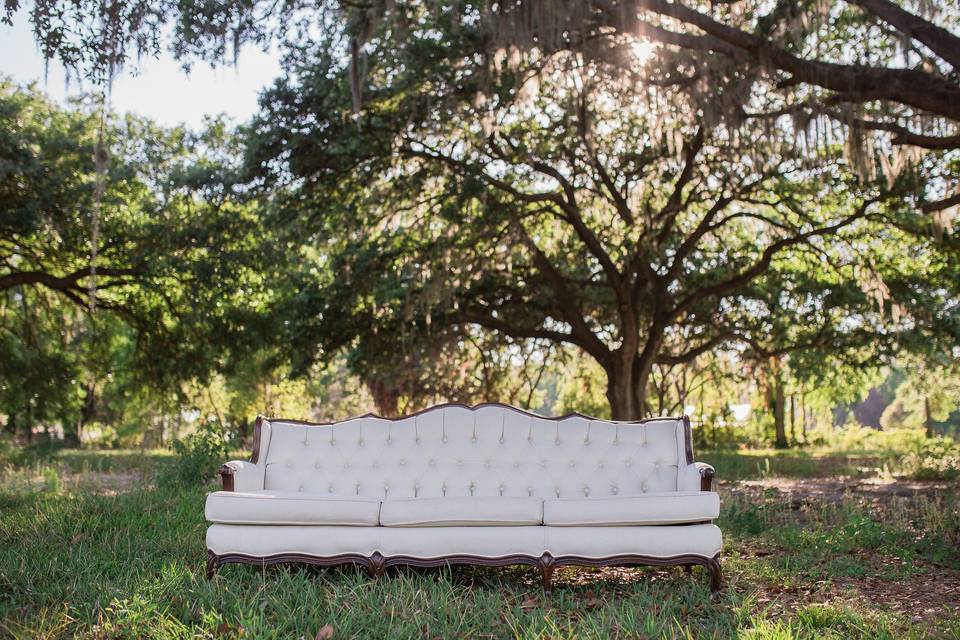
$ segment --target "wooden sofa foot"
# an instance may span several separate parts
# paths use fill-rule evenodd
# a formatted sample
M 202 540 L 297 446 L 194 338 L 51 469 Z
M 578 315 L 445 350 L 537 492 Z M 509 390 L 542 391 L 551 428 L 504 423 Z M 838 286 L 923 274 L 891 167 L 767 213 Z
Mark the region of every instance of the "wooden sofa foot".
M 539 559 L 538 566 L 541 572 L 541 580 L 545 596 L 549 597 L 552 593 L 552 579 L 554 571 L 556 567 L 556 561 L 554 557 L 548 553 L 544 553 Z
M 709 559 L 706 565 L 710 572 L 710 581 L 711 597 L 713 601 L 718 601 L 720 596 L 720 592 L 722 585 L 722 573 L 719 555 Z
M 209 550 L 207 552 L 206 574 L 206 579 L 211 580 L 215 575 L 220 563 L 219 558 L 216 554 Z
M 371 577 L 376 578 L 384 574 L 385 573 L 386 565 L 384 556 L 378 552 L 374 552 L 369 560 L 368 570 Z
M 687 564 L 683 565 L 684 572 L 687 574 L 691 574 L 692 573 L 693 565 L 691 564 Z

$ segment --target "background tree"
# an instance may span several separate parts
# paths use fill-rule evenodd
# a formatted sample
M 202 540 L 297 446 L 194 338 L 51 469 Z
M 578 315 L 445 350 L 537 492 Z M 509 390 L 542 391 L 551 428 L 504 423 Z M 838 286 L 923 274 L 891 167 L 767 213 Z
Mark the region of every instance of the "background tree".
M 649 376 L 655 364 L 688 363 L 701 354 L 728 344 L 762 345 L 768 355 L 804 347 L 875 339 L 884 320 L 854 276 L 860 268 L 884 276 L 849 248 L 865 248 L 879 236 L 886 242 L 913 241 L 910 225 L 926 227 L 902 198 L 913 176 L 908 171 L 891 185 L 882 180 L 860 185 L 837 153 L 826 157 L 814 168 L 789 144 L 759 159 L 752 144 L 726 128 L 687 127 L 682 117 L 651 119 L 649 93 L 621 74 L 620 67 L 563 52 L 492 71 L 479 52 L 487 33 L 450 13 L 411 29 L 403 46 L 373 33 L 361 112 L 352 116 L 355 94 L 339 54 L 345 37 L 325 38 L 290 57 L 289 74 L 264 97 L 263 112 L 252 125 L 251 152 L 256 178 L 266 184 L 287 184 L 277 214 L 306 226 L 331 264 L 311 296 L 318 303 L 294 336 L 312 335 L 314 344 L 337 346 L 370 339 L 376 327 L 420 333 L 431 327 L 474 326 L 518 340 L 537 339 L 578 347 L 597 361 L 607 376 L 607 396 L 614 418 L 630 419 L 646 414 Z M 889 264 L 917 295 L 937 297 L 923 282 Z M 367 308 L 364 325 L 342 321 Z M 860 320 L 846 323 L 853 310 Z M 937 250 L 930 241 L 921 250 Z
M 62 425 L 68 440 L 77 443 L 84 425 L 108 410 L 98 400 L 138 394 L 137 388 L 149 388 L 153 395 L 176 393 L 181 382 L 232 367 L 265 344 L 258 328 L 268 301 L 265 238 L 253 205 L 231 197 L 230 130 L 217 121 L 197 136 L 180 129 L 165 130 L 139 118 L 108 118 L 107 138 L 113 141 L 100 213 L 94 274 L 91 226 L 96 181 L 94 156 L 99 120 L 83 102 L 66 109 L 52 105 L 37 92 L 0 84 L 0 350 L 0 391 L 9 429 L 54 421 Z M 235 146 L 232 163 L 241 155 Z M 92 314 L 92 294 L 98 311 Z

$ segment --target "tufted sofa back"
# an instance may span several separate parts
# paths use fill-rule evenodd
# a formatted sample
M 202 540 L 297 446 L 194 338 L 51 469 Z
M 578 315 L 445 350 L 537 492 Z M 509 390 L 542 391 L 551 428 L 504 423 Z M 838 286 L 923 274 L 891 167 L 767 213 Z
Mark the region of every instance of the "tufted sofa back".
M 470 407 L 448 404 L 395 420 L 368 415 L 323 426 L 281 419 L 263 419 L 253 460 L 265 465 L 265 489 L 387 499 L 453 496 L 529 496 L 553 498 L 624 496 L 677 490 L 678 468 L 693 461 L 689 445 L 689 427 L 683 418 L 659 418 L 633 423 L 607 421 L 574 414 L 563 418 L 544 418 L 506 405 L 487 404 Z

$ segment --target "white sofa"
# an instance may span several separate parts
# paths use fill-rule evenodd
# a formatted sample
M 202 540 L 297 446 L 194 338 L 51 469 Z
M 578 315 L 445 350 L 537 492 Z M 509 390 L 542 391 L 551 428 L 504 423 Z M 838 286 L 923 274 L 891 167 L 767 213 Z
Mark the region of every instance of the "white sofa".
M 392 565 L 437 566 L 456 563 L 489 565 L 528 564 L 540 567 L 545 590 L 549 591 L 554 567 L 566 565 L 705 565 L 710 571 L 712 592 L 720 590 L 721 531 L 711 522 L 719 514 L 719 497 L 713 490 L 713 467 L 693 460 L 690 425 L 688 418 L 655 418 L 631 423 L 595 419 L 576 414 L 549 419 L 502 404 L 465 405 L 446 404 L 395 420 L 368 415 L 331 424 L 314 424 L 285 419 L 257 418 L 251 461 L 231 461 L 220 468 L 224 489 L 210 494 L 206 500 L 208 577 L 223 563 L 238 562 L 261 566 L 281 562 L 301 562 L 322 565 L 354 563 L 366 566 L 376 576 Z

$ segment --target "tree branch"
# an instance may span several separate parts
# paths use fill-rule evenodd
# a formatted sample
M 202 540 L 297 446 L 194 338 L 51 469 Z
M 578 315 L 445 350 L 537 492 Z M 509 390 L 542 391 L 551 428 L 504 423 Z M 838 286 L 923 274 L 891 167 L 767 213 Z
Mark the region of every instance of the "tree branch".
M 960 72 L 960 39 L 947 30 L 905 10 L 889 0 L 848 0 L 848 2 L 859 6 L 866 11 L 880 18 L 907 36 L 916 39 Z

